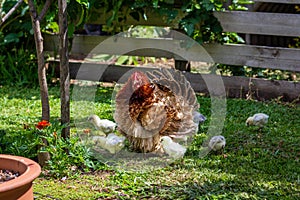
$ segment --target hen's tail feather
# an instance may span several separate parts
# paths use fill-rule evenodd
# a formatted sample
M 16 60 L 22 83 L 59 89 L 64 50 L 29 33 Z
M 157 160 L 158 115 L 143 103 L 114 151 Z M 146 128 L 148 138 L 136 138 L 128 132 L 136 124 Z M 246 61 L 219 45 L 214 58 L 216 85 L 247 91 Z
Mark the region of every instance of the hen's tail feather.
M 197 110 L 199 109 L 199 105 L 197 101 L 195 93 L 189 82 L 187 81 L 185 77 L 179 70 L 170 69 L 163 68 L 159 70 L 155 70 L 151 72 L 147 72 L 147 75 L 151 81 L 157 84 L 159 84 L 169 88 L 176 96 L 182 96 L 184 101 L 189 103 L 188 104 L 193 107 L 193 110 Z

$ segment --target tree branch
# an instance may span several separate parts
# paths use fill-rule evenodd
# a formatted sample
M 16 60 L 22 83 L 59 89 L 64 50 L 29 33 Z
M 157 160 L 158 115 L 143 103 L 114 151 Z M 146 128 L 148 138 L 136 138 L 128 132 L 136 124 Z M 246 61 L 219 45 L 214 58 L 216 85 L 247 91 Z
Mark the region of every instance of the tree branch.
M 32 17 L 33 16 L 35 20 L 42 21 L 51 5 L 52 1 L 53 0 L 46 0 L 45 4 L 39 15 L 38 14 L 35 8 L 34 3 L 32 0 L 28 0 L 28 4 L 30 9 L 30 13 L 32 13 Z
M 33 0 L 28 0 L 29 9 L 31 17 L 35 20 L 37 19 L 37 14 Z
M 9 11 L 5 16 L 1 19 L 0 26 L 9 18 L 18 7 L 22 4 L 23 0 L 18 0 L 18 1 Z
M 51 5 L 53 0 L 46 0 L 45 4 L 38 17 L 39 22 L 40 21 L 43 20 L 43 19 L 45 16 L 47 12 L 50 7 L 50 5 Z

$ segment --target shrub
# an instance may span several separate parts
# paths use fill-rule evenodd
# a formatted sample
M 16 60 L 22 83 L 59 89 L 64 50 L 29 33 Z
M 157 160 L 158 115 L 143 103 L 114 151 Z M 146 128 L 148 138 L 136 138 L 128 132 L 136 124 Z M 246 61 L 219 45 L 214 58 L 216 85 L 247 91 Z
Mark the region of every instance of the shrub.
M 78 172 L 96 169 L 101 164 L 93 158 L 90 150 L 79 141 L 79 137 L 74 135 L 69 139 L 64 139 L 61 135 L 61 130 L 66 126 L 61 126 L 59 121 L 55 121 L 50 123 L 43 121 L 37 124 L 25 125 L 23 130 L 15 131 L 17 132 L 6 134 L 5 130 L 0 130 L 0 153 L 16 155 L 27 157 L 36 161 L 38 161 L 37 156 L 39 152 L 48 152 L 50 155 L 50 159 L 44 169 L 44 171 L 47 176 L 59 177 L 75 175 Z

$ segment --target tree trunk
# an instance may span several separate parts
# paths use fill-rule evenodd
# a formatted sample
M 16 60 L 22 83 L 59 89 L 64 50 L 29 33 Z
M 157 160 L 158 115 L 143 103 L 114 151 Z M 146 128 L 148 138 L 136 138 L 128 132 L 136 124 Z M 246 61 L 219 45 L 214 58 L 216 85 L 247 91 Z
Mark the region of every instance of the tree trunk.
M 62 135 L 65 139 L 70 137 L 70 125 L 69 127 L 70 119 L 70 80 L 69 67 L 68 46 L 68 36 L 67 15 L 67 1 L 65 0 L 58 0 L 59 14 L 59 20 L 60 52 L 60 86 L 61 108 L 61 123 L 63 124 L 67 124 L 66 129 L 65 127 L 62 131 Z
M 39 21 L 36 21 L 38 28 L 37 27 L 36 39 L 36 44 L 38 59 L 38 74 L 40 89 L 41 98 L 42 110 L 42 120 L 45 120 L 50 121 L 50 110 L 48 92 L 48 88 L 46 74 L 46 69 L 44 57 L 43 44 L 43 39 L 41 34 Z
M 42 107 L 42 120 L 50 121 L 50 110 L 49 101 L 48 88 L 46 76 L 46 68 L 44 56 L 43 41 L 43 39 L 40 26 L 40 21 L 42 20 L 51 4 L 51 0 L 47 0 L 39 16 L 38 15 L 36 10 L 34 4 L 33 0 L 28 0 L 28 4 L 30 9 L 30 14 L 32 22 L 32 27 L 34 31 L 34 36 L 36 47 L 37 56 L 38 62 L 38 76 L 40 88 L 41 101 Z M 38 161 L 41 166 L 44 166 L 50 158 L 50 156 L 49 152 L 38 152 Z M 47 141 L 43 141 L 45 145 L 47 145 Z
M 38 17 L 34 4 L 33 0 L 29 0 L 28 2 L 30 9 L 30 13 L 32 22 L 32 26 L 34 31 L 34 36 L 35 40 L 36 48 L 38 63 L 38 76 L 40 88 L 41 101 L 42 107 L 42 120 L 46 120 L 49 121 L 50 119 L 50 110 L 48 93 L 48 89 L 46 75 L 46 69 L 44 57 L 43 44 L 43 39 L 40 27 L 40 20 Z

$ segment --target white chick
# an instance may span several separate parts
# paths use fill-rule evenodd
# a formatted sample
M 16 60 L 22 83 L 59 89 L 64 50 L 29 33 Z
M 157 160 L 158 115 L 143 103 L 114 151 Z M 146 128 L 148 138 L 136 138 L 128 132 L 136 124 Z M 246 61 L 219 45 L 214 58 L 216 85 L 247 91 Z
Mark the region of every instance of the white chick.
M 123 136 L 118 136 L 113 133 L 111 133 L 106 136 L 108 137 L 101 136 L 97 136 L 93 137 L 93 138 L 100 147 L 107 150 L 112 154 L 115 154 L 119 152 L 125 145 L 125 137 Z
M 123 136 L 118 136 L 113 133 L 110 133 L 106 138 L 106 144 L 105 146 L 108 151 L 113 154 L 114 154 L 120 151 L 125 145 L 125 137 Z
M 100 119 L 100 117 L 94 114 L 88 117 L 88 121 L 92 123 L 96 129 L 101 131 L 106 134 L 112 133 L 115 129 L 116 127 L 116 123 L 112 121 L 105 119 Z
M 218 151 L 222 149 L 224 149 L 225 145 L 226 145 L 226 141 L 224 137 L 225 136 L 219 135 L 217 136 L 213 136 L 210 140 L 208 146 L 210 147 L 208 148 L 214 151 Z
M 195 132 L 197 133 L 199 128 L 199 124 L 204 123 L 202 122 L 206 121 L 206 117 L 199 112 L 198 111 L 194 111 L 193 114 L 193 120 L 195 124 L 196 128 L 196 131 Z
M 248 118 L 246 121 L 246 125 L 249 126 L 247 125 L 259 126 L 261 129 L 268 121 L 269 116 L 263 113 L 258 113 L 254 115 L 253 116 Z
M 168 136 L 162 136 L 161 139 L 161 144 L 165 153 L 166 153 L 171 157 L 175 159 L 178 159 L 183 157 L 186 151 L 186 148 L 183 146 L 177 143 L 172 141 L 172 139 Z
M 206 122 L 206 117 L 204 115 L 197 111 L 194 111 L 193 114 L 193 119 L 194 123 L 199 124 L 204 122 L 205 120 Z

